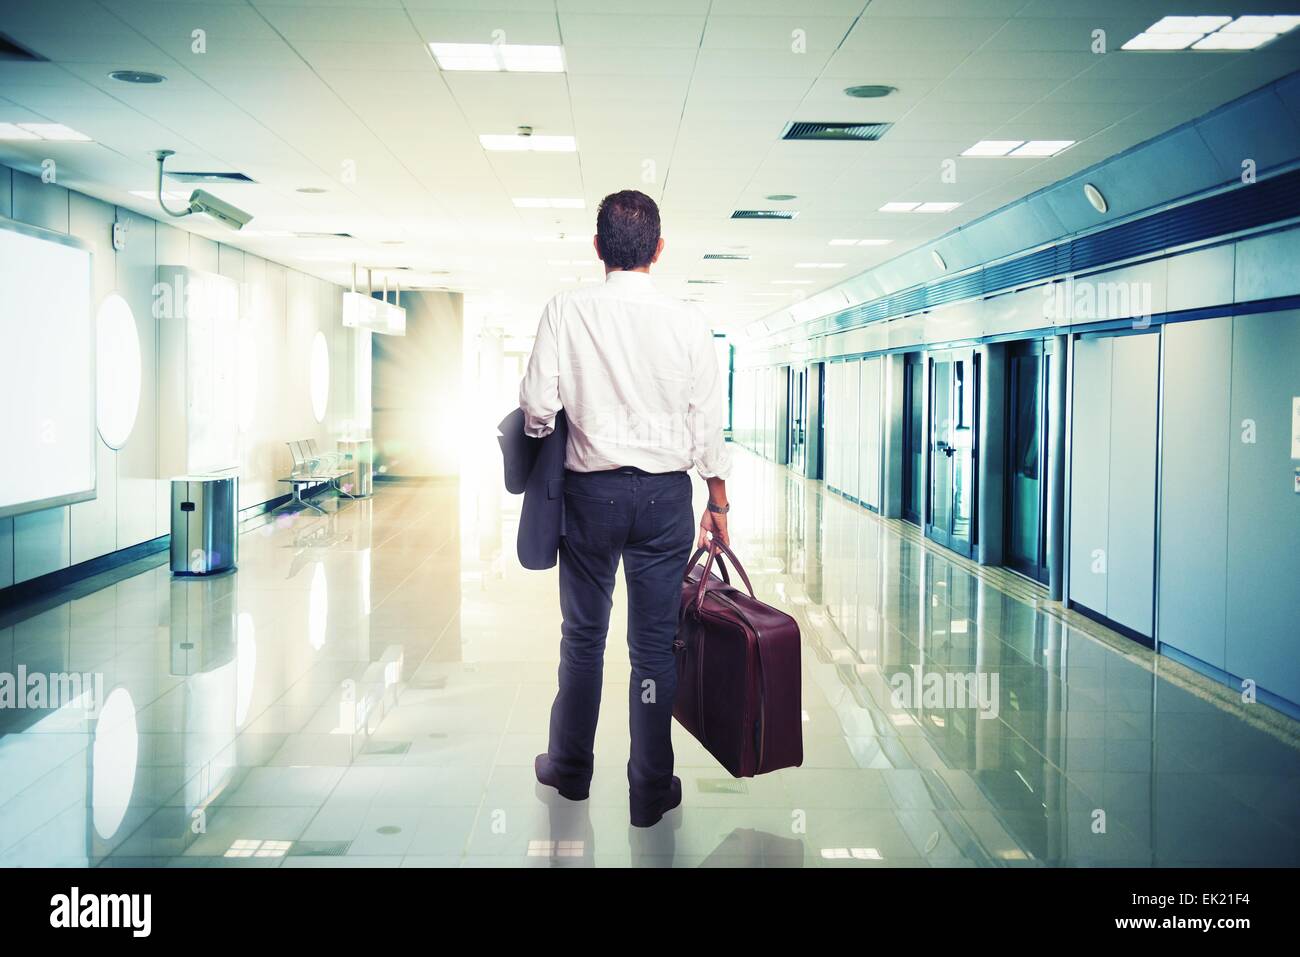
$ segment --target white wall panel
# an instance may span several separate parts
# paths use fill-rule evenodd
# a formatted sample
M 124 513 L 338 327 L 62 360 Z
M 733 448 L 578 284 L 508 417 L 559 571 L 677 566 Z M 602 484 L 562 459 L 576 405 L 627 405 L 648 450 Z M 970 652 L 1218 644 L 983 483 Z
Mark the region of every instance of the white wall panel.
M 1230 390 L 1233 318 L 1227 316 L 1200 321 L 1172 323 L 1163 330 L 1165 352 L 1161 476 L 1159 589 L 1159 640 L 1219 668 L 1224 668 L 1225 646 L 1229 453 L 1235 430 L 1230 427 Z
M 1281 268 L 1281 264 L 1294 264 L 1300 261 L 1300 228 L 1238 241 L 1236 245 L 1234 285 L 1234 302 L 1244 302 L 1274 297 L 1300 294 L 1300 270 L 1293 268 Z
M 1167 292 L 1166 305 L 1170 312 L 1232 302 L 1234 285 L 1235 243 L 1221 245 L 1176 256 L 1168 260 Z
M 117 455 L 118 506 L 116 515 L 118 548 L 124 548 L 150 540 L 168 531 L 165 512 L 170 503 L 170 493 L 157 474 L 158 379 L 158 321 L 153 312 L 157 257 L 157 224 L 153 220 L 125 211 L 118 211 L 121 217 L 130 221 L 126 248 L 116 254 L 116 289 L 130 306 L 135 319 L 140 349 L 142 375 L 140 401 L 135 425 L 128 439 Z
M 860 361 L 855 360 L 844 364 L 844 375 L 839 407 L 837 412 L 842 421 L 842 427 L 840 435 L 842 466 L 841 478 L 842 483 L 841 489 L 848 496 L 857 498 L 858 488 L 858 434 L 860 375 Z
M 1300 554 L 1300 496 L 1294 488 L 1300 457 L 1293 457 L 1294 404 L 1300 400 L 1300 310 L 1234 317 L 1231 400 L 1232 435 L 1229 480 L 1226 670 L 1300 705 L 1300 640 L 1296 633 L 1300 616 Z M 1242 441 L 1244 421 L 1255 422 L 1254 442 Z
M 876 509 L 880 508 L 882 428 L 881 404 L 882 386 L 881 372 L 883 360 L 879 357 L 863 359 L 861 364 L 860 407 L 858 435 L 859 447 L 859 464 L 858 497 L 862 503 Z
M 74 564 L 116 550 L 116 516 L 118 504 L 117 453 L 104 442 L 97 429 L 95 438 L 96 458 L 96 498 L 71 505 L 69 511 L 70 562 Z M 114 208 L 76 193 L 69 195 L 70 231 L 89 245 L 92 251 L 92 275 L 91 308 L 97 310 L 105 298 L 116 289 L 115 253 L 110 242 Z
M 1149 638 L 1153 633 L 1156 499 L 1157 423 L 1159 335 L 1147 334 L 1116 337 L 1114 344 L 1111 384 L 1111 437 L 1108 536 L 1107 616 Z
M 1101 614 L 1106 614 L 1106 574 L 1108 547 L 1111 406 L 1110 401 L 1113 338 L 1083 338 L 1075 342 L 1072 407 L 1069 551 L 1069 576 L 1070 598 Z

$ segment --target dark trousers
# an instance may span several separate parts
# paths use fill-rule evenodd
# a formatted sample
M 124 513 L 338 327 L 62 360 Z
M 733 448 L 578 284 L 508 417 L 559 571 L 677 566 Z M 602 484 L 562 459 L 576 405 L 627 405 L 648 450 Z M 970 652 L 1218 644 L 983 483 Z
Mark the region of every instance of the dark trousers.
M 677 630 L 681 583 L 696 531 L 687 472 L 651 474 L 633 468 L 565 474 L 565 533 L 559 549 L 559 583 L 563 619 L 558 688 L 550 719 L 549 756 L 555 771 L 572 790 L 585 791 L 593 773 L 593 747 L 602 687 L 603 657 L 618 563 L 623 560 L 628 596 L 628 639 L 631 663 L 629 789 L 632 806 L 651 809 L 666 795 L 671 784 L 673 761 L 670 731 L 677 670 L 672 646 Z

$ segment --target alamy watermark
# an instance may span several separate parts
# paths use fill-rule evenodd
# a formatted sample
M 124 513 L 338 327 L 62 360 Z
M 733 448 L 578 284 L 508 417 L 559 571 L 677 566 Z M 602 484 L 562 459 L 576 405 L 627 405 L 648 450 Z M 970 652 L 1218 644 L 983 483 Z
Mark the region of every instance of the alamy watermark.
M 1000 678 L 998 672 L 969 672 L 965 673 L 926 671 L 919 665 L 910 665 L 910 671 L 899 671 L 888 678 L 891 689 L 891 703 L 894 708 L 908 710 L 919 708 L 955 710 L 973 709 L 977 711 L 980 719 L 997 719 L 999 712 L 999 696 Z
M 25 665 L 20 665 L 16 673 L 0 672 L 0 710 L 48 710 L 73 707 L 80 707 L 92 716 L 97 715 L 104 700 L 104 677 L 102 673 L 55 672 L 29 672 Z

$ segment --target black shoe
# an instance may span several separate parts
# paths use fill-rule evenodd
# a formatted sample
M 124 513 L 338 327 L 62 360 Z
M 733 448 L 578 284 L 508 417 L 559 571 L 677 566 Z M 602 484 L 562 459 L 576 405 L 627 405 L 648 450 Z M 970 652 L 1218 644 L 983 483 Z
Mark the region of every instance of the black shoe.
M 589 785 L 580 791 L 561 784 L 547 753 L 543 753 L 536 756 L 534 764 L 536 777 L 540 784 L 556 789 L 561 796 L 572 801 L 583 801 L 589 797 Z
M 658 805 L 649 810 L 639 809 L 633 804 L 631 811 L 631 824 L 635 827 L 648 828 L 658 823 L 666 813 L 680 806 L 682 799 L 682 791 L 680 777 L 673 776 L 668 794 Z

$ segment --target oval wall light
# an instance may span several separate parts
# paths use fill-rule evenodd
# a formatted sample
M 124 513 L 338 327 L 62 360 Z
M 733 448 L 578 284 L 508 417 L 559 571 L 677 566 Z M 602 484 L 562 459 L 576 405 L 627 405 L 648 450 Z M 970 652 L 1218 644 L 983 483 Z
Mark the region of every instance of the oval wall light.
M 1108 210 L 1108 203 L 1106 199 L 1099 189 L 1094 185 L 1086 182 L 1083 186 L 1083 191 L 1090 204 L 1100 213 L 1106 213 Z
M 96 394 L 97 425 L 102 440 L 112 449 L 121 449 L 131 434 L 138 414 L 142 381 L 142 361 L 137 329 L 132 310 L 124 298 L 115 292 L 105 297 L 98 310 L 96 318 Z

